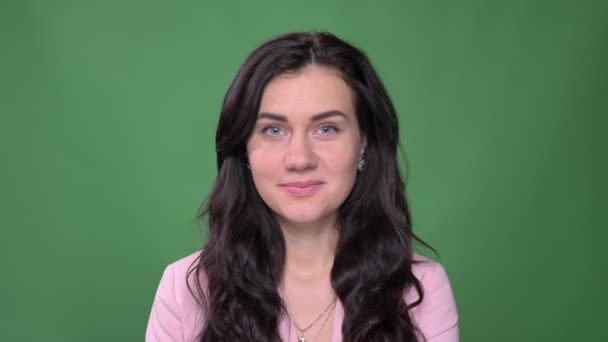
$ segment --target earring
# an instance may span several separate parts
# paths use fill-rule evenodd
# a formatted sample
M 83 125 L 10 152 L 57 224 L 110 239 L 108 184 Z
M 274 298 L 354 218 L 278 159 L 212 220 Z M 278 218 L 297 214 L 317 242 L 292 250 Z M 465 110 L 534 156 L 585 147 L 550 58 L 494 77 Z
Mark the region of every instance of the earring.
M 246 163 L 247 168 L 250 169 L 251 169 L 250 164 L 248 163 Z
M 357 165 L 357 169 L 360 173 L 361 172 L 364 170 L 365 160 L 363 159 L 361 159 Z

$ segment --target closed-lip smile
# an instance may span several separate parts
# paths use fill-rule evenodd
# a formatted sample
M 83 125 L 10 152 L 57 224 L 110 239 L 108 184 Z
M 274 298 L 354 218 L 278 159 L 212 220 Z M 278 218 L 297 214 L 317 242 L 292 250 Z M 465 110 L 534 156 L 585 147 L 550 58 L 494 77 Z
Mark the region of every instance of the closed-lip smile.
M 307 181 L 301 181 L 289 182 L 280 184 L 280 187 L 285 191 L 291 195 L 297 197 L 304 197 L 309 196 L 317 192 L 324 182 L 317 180 L 309 180 Z

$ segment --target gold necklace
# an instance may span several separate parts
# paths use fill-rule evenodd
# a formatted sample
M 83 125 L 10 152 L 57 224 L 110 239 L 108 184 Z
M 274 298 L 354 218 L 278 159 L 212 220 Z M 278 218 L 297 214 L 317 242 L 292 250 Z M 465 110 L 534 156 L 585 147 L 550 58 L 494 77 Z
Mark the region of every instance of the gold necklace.
M 298 342 L 307 342 L 307 339 L 303 333 L 310 329 L 313 325 L 321 319 L 329 309 L 334 307 L 336 303 L 337 299 L 337 297 L 335 297 L 332 301 L 318 317 L 304 329 L 300 328 L 295 321 L 296 320 L 292 320 L 295 326 L 300 332 L 300 336 L 298 336 Z M 324 321 L 319 330 L 311 342 L 315 342 L 318 337 L 320 333 L 326 324 L 330 316 L 331 315 L 327 315 L 326 319 Z

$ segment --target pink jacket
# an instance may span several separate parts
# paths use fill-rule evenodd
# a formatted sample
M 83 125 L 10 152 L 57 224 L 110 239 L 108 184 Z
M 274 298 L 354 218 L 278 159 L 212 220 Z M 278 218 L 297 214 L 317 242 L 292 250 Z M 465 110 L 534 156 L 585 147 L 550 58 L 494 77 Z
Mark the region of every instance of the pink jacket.
M 169 265 L 165 270 L 158 287 L 147 326 L 146 337 L 146 342 L 192 342 L 200 330 L 201 310 L 188 290 L 186 283 L 186 273 L 188 268 L 200 252 L 196 252 Z M 416 254 L 415 258 L 425 262 L 413 265 L 413 273 L 421 281 L 424 291 L 424 299 L 422 303 L 410 311 L 410 315 L 426 338 L 428 342 L 459 342 L 458 316 L 455 301 L 449 280 L 444 269 L 439 263 Z M 332 342 L 342 342 L 341 328 L 344 314 L 343 307 L 338 299 L 334 312 Z M 297 342 L 296 330 L 288 318 L 284 315 L 280 322 L 279 329 L 283 341 Z M 408 290 L 404 295 L 406 302 L 410 303 L 418 299 L 414 290 Z

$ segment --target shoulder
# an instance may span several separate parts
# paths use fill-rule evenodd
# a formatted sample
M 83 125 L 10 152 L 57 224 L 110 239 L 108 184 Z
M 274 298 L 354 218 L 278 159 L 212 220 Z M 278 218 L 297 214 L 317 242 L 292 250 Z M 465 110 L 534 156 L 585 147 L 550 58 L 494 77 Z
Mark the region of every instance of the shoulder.
M 451 285 L 450 284 L 447 273 L 442 264 L 434 260 L 415 253 L 413 257 L 412 271 L 414 275 L 422 284 L 424 288 L 433 288 L 439 286 Z
M 173 262 L 166 267 L 161 278 L 158 290 L 169 291 L 173 292 L 177 301 L 181 304 L 183 304 L 191 302 L 192 296 L 190 292 L 190 288 L 194 289 L 193 275 L 189 274 L 190 269 L 196 264 L 200 255 L 200 250 Z M 202 284 L 206 282 L 206 279 L 201 279 Z
M 196 301 L 191 292 L 190 289 L 195 290 L 194 274 L 190 274 L 189 272 L 198 261 L 201 251 L 199 250 L 191 254 L 173 262 L 166 267 L 160 282 L 162 286 L 164 280 L 167 283 L 171 282 L 173 290 L 175 294 L 175 298 L 185 310 L 192 307 Z M 200 282 L 202 286 L 206 286 L 207 280 L 205 276 L 201 274 Z M 198 303 L 194 306 L 198 309 Z
M 412 269 L 414 276 L 420 281 L 423 292 L 423 299 L 421 303 L 410 311 L 412 318 L 420 330 L 426 338 L 428 342 L 454 342 L 458 341 L 458 315 L 454 296 L 448 275 L 444 267 L 438 262 L 420 255 L 414 254 Z M 405 294 L 405 299 L 408 304 L 412 303 L 419 299 L 418 293 L 411 287 Z
M 151 311 L 146 332 L 146 341 L 163 341 L 167 340 L 190 341 L 197 332 L 196 330 L 203 318 L 200 306 L 190 290 L 195 291 L 195 285 L 194 278 L 189 275 L 189 271 L 195 262 L 197 262 L 200 251 L 197 251 L 166 266 L 158 285 Z M 203 287 L 207 279 L 201 279 L 201 284 Z
M 185 277 L 192 265 L 197 262 L 199 257 L 201 253 L 201 250 L 199 250 L 189 255 L 175 261 L 171 263 L 166 267 L 165 272 L 170 271 L 177 275 L 183 275 Z

